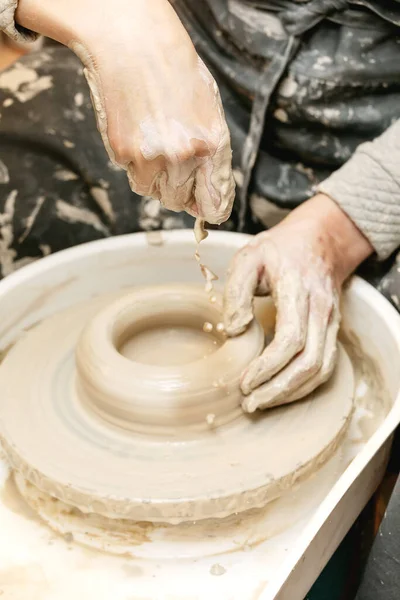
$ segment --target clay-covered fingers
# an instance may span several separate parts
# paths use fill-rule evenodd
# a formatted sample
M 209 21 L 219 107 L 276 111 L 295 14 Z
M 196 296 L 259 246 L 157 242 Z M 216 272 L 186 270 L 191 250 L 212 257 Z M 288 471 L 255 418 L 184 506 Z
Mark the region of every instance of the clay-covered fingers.
M 340 316 L 339 303 L 337 297 L 335 297 L 331 318 L 328 327 L 326 338 L 323 361 L 320 370 L 305 383 L 301 386 L 290 393 L 286 394 L 284 402 L 279 402 L 276 404 L 290 403 L 303 398 L 311 393 L 321 385 L 328 381 L 334 370 L 336 364 L 337 354 L 337 340 L 340 323 Z
M 261 253 L 258 245 L 248 244 L 236 254 L 232 262 L 228 271 L 228 278 L 224 290 L 224 325 L 226 333 L 230 336 L 236 336 L 243 332 L 254 317 L 253 306 L 254 295 L 259 284 L 260 278 Z
M 231 166 L 231 155 L 229 139 L 225 137 L 219 145 L 210 140 L 192 139 L 188 142 L 177 138 L 175 146 L 168 146 L 166 141 L 155 148 L 144 157 L 141 150 L 132 148 L 130 161 L 127 167 L 130 186 L 136 193 L 159 199 L 166 208 L 175 212 L 185 211 L 195 217 L 199 217 L 213 224 L 220 224 L 228 219 L 232 209 L 235 186 Z M 124 164 L 118 154 L 119 162 Z
M 195 203 L 194 193 L 196 172 L 197 168 L 206 159 L 196 155 L 196 149 L 184 147 L 180 148 L 168 148 L 160 144 L 146 157 L 142 155 L 142 150 L 132 146 L 130 153 L 130 161 L 127 167 L 129 182 L 132 190 L 141 195 L 150 196 L 161 201 L 165 207 L 176 212 L 190 209 Z
M 132 190 L 139 195 L 144 196 L 150 196 L 159 200 L 160 200 L 160 195 L 159 191 L 160 185 L 159 181 L 165 171 L 165 160 L 163 157 L 159 157 L 155 160 L 146 162 L 140 155 L 135 161 L 131 155 L 131 159 L 127 166 L 127 173 L 130 186 Z M 117 163 L 122 165 L 122 162 Z
M 293 402 L 304 397 L 330 378 L 336 362 L 337 344 L 337 336 L 340 320 L 337 297 L 336 292 L 332 295 L 322 292 L 310 297 L 310 306 L 307 331 L 307 339 L 303 350 L 283 369 L 278 373 L 267 383 L 262 385 L 244 400 L 243 407 L 247 412 Z
M 225 135 L 215 153 L 198 167 L 196 171 L 191 203 L 185 205 L 185 210 L 196 217 L 200 217 L 213 224 L 220 224 L 226 221 L 229 217 L 231 213 L 234 199 L 235 187 L 231 165 L 231 154 L 229 138 Z
M 241 386 L 243 393 L 247 395 L 270 379 L 290 363 L 296 355 L 302 351 L 306 343 L 309 309 L 309 297 L 307 289 L 303 286 L 301 275 L 297 272 L 285 271 L 271 283 L 272 293 L 277 311 L 276 324 L 276 330 L 274 338 L 261 355 L 252 362 L 242 376 Z

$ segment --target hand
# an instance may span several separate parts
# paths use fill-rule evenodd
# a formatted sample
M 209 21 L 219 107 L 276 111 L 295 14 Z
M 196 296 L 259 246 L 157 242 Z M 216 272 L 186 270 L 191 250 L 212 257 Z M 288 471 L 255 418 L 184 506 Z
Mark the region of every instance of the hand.
M 127 170 L 132 189 L 139 194 L 151 196 L 160 200 L 166 208 L 176 211 L 184 210 L 211 223 L 221 223 L 230 216 L 234 197 L 234 181 L 232 176 L 230 139 L 217 86 L 212 76 L 197 54 L 185 29 L 167 0 L 114 0 L 108 3 L 95 0 L 20 0 L 16 17 L 20 24 L 70 46 L 82 60 L 89 85 L 100 131 L 106 148 L 112 161 Z
M 243 404 L 244 411 L 249 412 L 298 400 L 311 392 L 329 378 L 335 366 L 337 347 L 337 335 L 340 322 L 339 299 L 342 283 L 352 272 L 373 250 L 370 244 L 352 222 L 333 201 L 323 194 L 319 194 L 291 213 L 281 224 L 257 236 L 236 255 L 231 266 L 225 290 L 224 307 L 225 328 L 228 334 L 234 336 L 242 333 L 253 318 L 253 296 L 271 294 L 277 310 L 275 336 L 259 358 L 254 360 L 242 375 L 241 386 L 245 398 Z

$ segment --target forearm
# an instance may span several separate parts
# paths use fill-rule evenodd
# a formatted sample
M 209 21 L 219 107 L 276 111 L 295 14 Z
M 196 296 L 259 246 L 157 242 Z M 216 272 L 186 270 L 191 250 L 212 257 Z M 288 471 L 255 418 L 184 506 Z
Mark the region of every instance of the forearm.
M 319 193 L 290 214 L 282 223 L 291 224 L 298 229 L 302 227 L 306 236 L 307 229 L 326 237 L 330 261 L 335 266 L 339 279 L 343 280 L 356 269 L 359 264 L 375 251 L 381 259 L 387 258 L 400 244 L 400 119 L 377 139 L 359 146 L 352 158 L 341 168 L 319 185 Z
M 71 48 L 81 59 L 90 89 L 98 125 L 106 149 L 112 161 L 127 171 L 132 189 L 139 195 L 156 197 L 169 209 L 178 212 L 184 210 L 190 214 L 216 224 L 226 221 L 230 214 L 234 197 L 234 181 L 232 176 L 230 139 L 219 92 L 214 79 L 198 55 L 188 34 L 168 0 L 114 0 L 110 2 L 95 0 L 20 0 L 15 17 L 18 24 L 54 39 Z
M 74 1 L 70 2 L 70 11 L 66 10 L 66 2 L 62 0 L 18 0 L 18 4 L 15 16 L 16 23 L 20 26 L 33 31 L 37 33 L 64 43 L 66 39 L 66 31 L 73 28 Z
M 18 4 L 18 0 L 0 0 L 0 31 L 4 32 L 11 38 L 19 42 L 24 42 L 36 39 L 36 34 L 28 30 L 24 30 L 22 27 L 18 27 L 15 22 L 15 12 Z
M 360 146 L 349 161 L 319 186 L 319 190 L 331 197 L 350 218 L 370 242 L 380 259 L 384 259 L 400 246 L 400 119 L 383 134 L 372 142 L 365 143 Z
M 348 277 L 374 250 L 369 241 L 347 215 L 334 201 L 324 194 L 320 193 L 315 196 L 290 213 L 280 225 L 289 225 L 296 231 L 303 231 L 306 238 L 310 234 L 323 238 L 325 249 L 332 255 L 328 257 L 334 266 L 338 278 L 342 281 Z
M 147 0 L 117 0 L 113 2 L 100 2 L 96 0 L 17 0 L 0 0 L 0 4 L 8 7 L 8 20 L 15 9 L 15 21 L 19 27 L 53 39 L 65 45 L 69 45 L 73 41 L 85 40 L 89 43 L 110 30 L 121 32 L 122 38 L 128 29 L 133 38 L 135 30 L 146 31 L 148 37 L 154 35 L 155 22 L 154 15 L 159 13 L 159 24 L 181 30 L 179 37 L 187 35 L 176 14 L 167 0 L 152 0 L 150 12 Z M 126 18 L 126 13 L 132 14 L 132 4 L 134 8 L 136 17 L 134 21 Z M 146 22 L 147 16 L 151 11 L 151 29 L 146 29 L 150 23 Z M 114 37 L 114 42 L 118 45 L 118 39 Z M 171 39 L 177 32 L 171 32 Z

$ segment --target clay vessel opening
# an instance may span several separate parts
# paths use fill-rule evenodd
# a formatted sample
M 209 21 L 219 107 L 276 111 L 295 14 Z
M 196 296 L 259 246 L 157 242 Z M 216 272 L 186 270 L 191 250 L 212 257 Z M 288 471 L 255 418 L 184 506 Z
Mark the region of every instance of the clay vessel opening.
M 115 347 L 121 355 L 134 362 L 156 366 L 176 366 L 183 365 L 198 361 L 216 352 L 226 340 L 224 334 L 217 331 L 217 323 L 208 321 L 210 314 L 206 315 L 197 313 L 192 315 L 173 313 L 165 313 L 144 321 L 134 322 L 122 330 L 118 326 L 117 322 L 113 334 L 113 342 Z

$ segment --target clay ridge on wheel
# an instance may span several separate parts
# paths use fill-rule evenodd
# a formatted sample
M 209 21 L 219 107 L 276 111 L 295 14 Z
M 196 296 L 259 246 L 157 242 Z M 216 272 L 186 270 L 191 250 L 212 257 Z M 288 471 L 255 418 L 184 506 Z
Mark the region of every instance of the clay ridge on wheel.
M 332 455 L 340 442 L 351 417 L 353 393 L 353 376 L 351 363 L 344 349 L 340 346 L 337 370 L 330 381 L 304 401 L 253 416 L 242 414 L 239 419 L 223 427 L 197 434 L 186 439 L 166 440 L 119 429 L 96 418 L 80 404 L 76 394 L 74 349 L 82 329 L 92 315 L 110 300 L 110 296 L 91 300 L 49 318 L 26 335 L 9 353 L 0 369 L 0 383 L 3 392 L 0 401 L 0 435 L 11 464 L 29 481 L 43 491 L 79 508 L 84 512 L 96 512 L 104 516 L 163 522 L 173 522 L 223 516 L 262 505 L 280 495 L 296 481 L 311 474 Z M 21 378 L 21 363 L 25 373 Z M 39 340 L 42 352 L 37 351 Z

